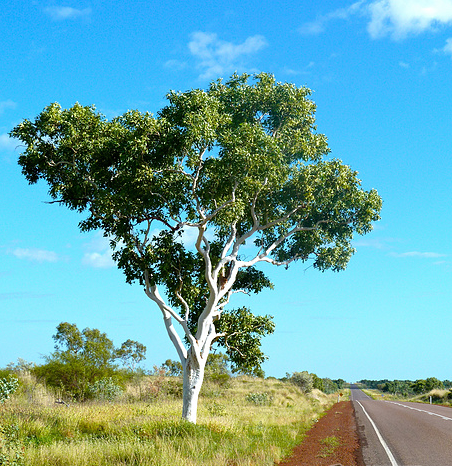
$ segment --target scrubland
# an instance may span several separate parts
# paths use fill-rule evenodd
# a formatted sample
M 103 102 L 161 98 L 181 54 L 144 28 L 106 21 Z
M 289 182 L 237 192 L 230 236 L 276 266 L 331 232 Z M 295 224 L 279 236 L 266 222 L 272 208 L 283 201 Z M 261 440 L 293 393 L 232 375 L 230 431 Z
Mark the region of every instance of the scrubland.
M 275 379 L 263 379 L 247 377 L 234 377 L 223 383 L 206 381 L 201 394 L 198 412 L 198 423 L 194 425 L 181 420 L 181 381 L 176 377 L 145 376 L 132 381 L 128 384 L 121 397 L 113 402 L 58 403 L 58 394 L 37 383 L 33 377 L 21 374 L 19 390 L 0 407 L 0 465 L 51 466 L 179 465 L 183 466 L 202 465 L 220 466 L 271 465 L 288 455 L 293 447 L 301 441 L 305 433 L 336 400 L 338 394 L 326 395 L 316 389 L 307 395 L 293 384 Z

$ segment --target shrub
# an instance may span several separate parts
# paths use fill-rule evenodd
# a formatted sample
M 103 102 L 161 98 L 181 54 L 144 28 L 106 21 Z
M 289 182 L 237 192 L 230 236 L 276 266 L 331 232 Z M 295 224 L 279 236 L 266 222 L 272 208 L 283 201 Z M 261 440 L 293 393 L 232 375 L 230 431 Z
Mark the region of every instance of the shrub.
M 104 401 L 113 401 L 117 398 L 122 395 L 123 391 L 122 387 L 115 383 L 111 377 L 103 378 L 93 383 L 88 385 L 88 394 L 93 398 L 97 400 Z
M 310 375 L 307 371 L 303 371 L 301 372 L 295 372 L 290 376 L 289 381 L 299 387 L 303 393 L 308 393 L 312 391 L 313 387 L 313 378 L 311 374 Z
M 0 381 L 0 403 L 3 403 L 10 398 L 10 397 L 17 389 L 19 385 L 19 382 L 17 378 L 12 376 L 8 376 L 8 378 L 1 378 Z
M 1 426 L 0 424 L 0 465 L 9 466 L 20 466 L 24 465 L 24 447 L 20 441 L 18 433 L 19 429 L 17 425 L 9 425 Z
M 273 398 L 272 396 L 265 392 L 263 393 L 251 393 L 246 396 L 246 401 L 247 401 L 256 405 L 261 406 L 268 406 L 272 404 Z

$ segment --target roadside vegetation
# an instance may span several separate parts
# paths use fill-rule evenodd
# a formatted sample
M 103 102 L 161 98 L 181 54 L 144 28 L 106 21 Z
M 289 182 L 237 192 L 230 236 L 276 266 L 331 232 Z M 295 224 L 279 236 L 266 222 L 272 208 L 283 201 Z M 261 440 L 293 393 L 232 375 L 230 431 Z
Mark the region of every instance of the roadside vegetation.
M 206 380 L 201 393 L 198 425 L 180 419 L 182 400 L 182 378 L 177 373 L 178 362 L 168 360 L 149 374 L 139 370 L 129 371 L 129 377 L 120 383 L 113 377 L 101 378 L 87 400 L 82 401 L 46 384 L 43 379 L 38 379 L 33 365 L 21 361 L 0 372 L 0 380 L 13 382 L 6 384 L 8 393 L 0 406 L 0 465 L 94 466 L 133 465 L 271 465 L 290 454 L 293 447 L 300 443 L 305 433 L 313 424 L 335 401 L 336 394 L 328 395 L 311 386 L 309 392 L 294 382 L 299 374 L 309 379 L 308 373 L 297 373 L 283 380 L 245 376 L 232 377 L 225 369 L 225 355 L 216 355 L 208 367 Z
M 362 380 L 357 383 L 367 394 L 375 399 L 385 399 L 410 401 L 426 403 L 431 403 L 452 406 L 452 381 L 448 380 L 442 381 L 436 378 L 432 377 L 425 379 L 418 379 L 414 381 L 406 380 L 395 380 L 391 381 L 386 379 L 382 380 Z

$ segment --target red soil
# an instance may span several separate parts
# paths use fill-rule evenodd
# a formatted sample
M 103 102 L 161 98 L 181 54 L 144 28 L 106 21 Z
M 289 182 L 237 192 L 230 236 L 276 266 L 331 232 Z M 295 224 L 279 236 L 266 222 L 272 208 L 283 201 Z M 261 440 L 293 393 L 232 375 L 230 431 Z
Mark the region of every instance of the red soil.
M 294 449 L 291 457 L 279 463 L 278 466 L 364 466 L 364 464 L 361 453 L 355 418 L 352 402 L 348 401 L 345 401 L 334 404 L 329 410 L 308 432 L 302 443 Z M 339 446 L 334 446 L 324 439 L 331 439 L 335 444 L 339 443 Z

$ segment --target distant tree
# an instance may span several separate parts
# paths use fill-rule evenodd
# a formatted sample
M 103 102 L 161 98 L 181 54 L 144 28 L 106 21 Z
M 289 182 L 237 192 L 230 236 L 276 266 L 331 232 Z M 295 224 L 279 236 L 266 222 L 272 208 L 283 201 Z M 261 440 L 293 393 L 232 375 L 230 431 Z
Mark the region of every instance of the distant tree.
M 444 387 L 443 382 L 438 379 L 434 377 L 431 377 L 426 379 L 426 388 L 427 392 L 432 390 L 437 389 L 441 390 L 445 388 Z
M 313 382 L 313 375 L 305 371 L 300 372 L 295 372 L 291 375 L 289 375 L 288 380 L 292 383 L 297 386 L 305 393 L 310 393 L 314 387 Z
M 417 380 L 413 382 L 411 387 L 414 392 L 414 393 L 419 394 L 425 393 L 429 390 L 427 390 L 426 380 L 422 379 L 417 379 Z
M 49 105 L 34 121 L 24 120 L 9 133 L 26 145 L 19 160 L 23 173 L 31 184 L 43 179 L 48 183 L 53 201 L 88 215 L 80 224 L 81 231 L 101 229 L 110 240 L 118 267 L 124 271 L 127 282 L 139 281 L 146 294 L 161 310 L 167 332 L 178 353 L 184 371 L 183 418 L 196 423 L 197 403 L 208 355 L 213 343 L 223 341 L 232 363 L 248 361 L 247 347 L 233 345 L 229 336 L 221 331 L 221 322 L 232 294 L 258 292 L 272 284 L 257 265 L 268 264 L 287 267 L 294 261 L 309 262 L 319 270 L 343 271 L 354 252 L 352 245 L 353 234 L 367 234 L 378 217 L 382 201 L 375 190 L 363 191 L 357 173 L 339 160 L 326 160 L 329 150 L 325 136 L 315 132 L 315 105 L 309 98 L 311 90 L 288 83 L 277 83 L 272 75 L 261 73 L 250 84 L 248 75 L 233 75 L 227 82 L 215 81 L 206 91 L 198 89 L 168 93 L 169 103 L 155 116 L 133 110 L 109 122 L 92 107 L 75 106 L 63 111 L 58 104 Z M 191 234 L 195 239 L 194 247 L 184 239 Z M 264 334 L 253 325 L 254 336 Z M 182 337 L 177 333 L 174 323 L 179 323 Z
M 119 358 L 124 366 L 128 366 L 130 370 L 134 371 L 136 367 L 141 361 L 145 359 L 146 350 L 146 346 L 136 341 L 128 339 L 126 342 L 122 343 L 121 347 L 116 350 L 116 358 Z
M 165 369 L 166 375 L 171 376 L 178 376 L 182 375 L 183 370 L 182 365 L 179 361 L 174 361 L 170 359 L 168 359 L 163 363 L 162 367 Z
M 344 388 L 346 384 L 346 381 L 342 379 L 336 379 L 332 381 L 337 385 L 337 386 L 340 390 Z
M 311 375 L 313 384 L 313 388 L 316 389 L 323 391 L 325 390 L 323 379 L 317 376 L 316 374 L 312 373 Z
M 62 322 L 57 327 L 57 331 L 53 338 L 55 342 L 55 351 L 50 355 L 45 357 L 45 364 L 32 368 L 34 374 L 43 379 L 51 386 L 63 389 L 64 392 L 79 400 L 85 399 L 89 394 L 89 386 L 100 380 L 119 376 L 116 370 L 115 361 L 120 357 L 128 361 L 132 358 L 141 360 L 144 356 L 145 347 L 139 343 L 128 339 L 119 350 L 115 348 L 112 340 L 108 338 L 106 334 L 97 329 L 86 328 L 80 331 L 76 324 L 71 324 L 67 322 Z M 138 356 L 137 350 L 141 351 Z

